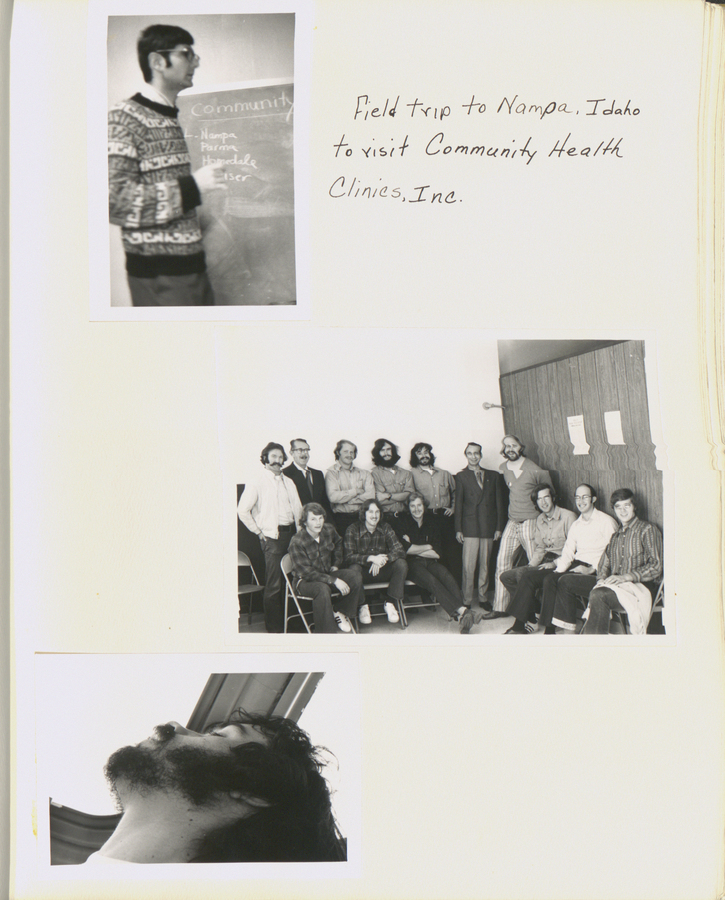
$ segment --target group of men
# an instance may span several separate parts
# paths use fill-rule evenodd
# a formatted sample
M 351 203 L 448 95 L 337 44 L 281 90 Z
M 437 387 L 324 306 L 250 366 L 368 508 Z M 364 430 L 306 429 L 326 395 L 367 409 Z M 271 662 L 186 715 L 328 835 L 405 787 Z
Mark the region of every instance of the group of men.
M 419 441 L 410 452 L 410 470 L 399 467 L 400 454 L 392 440 L 378 439 L 373 446 L 371 471 L 355 466 L 359 448 L 349 440 L 339 440 L 334 451 L 335 461 L 325 474 L 309 466 L 310 446 L 303 438 L 290 442 L 291 464 L 282 445 L 271 441 L 261 452 L 262 473 L 246 485 L 237 507 L 240 520 L 261 542 L 266 568 L 264 595 L 265 626 L 270 633 L 284 631 L 281 560 L 290 552 L 293 579 L 302 594 L 312 598 L 316 632 L 351 631 L 350 618 L 368 625 L 370 618 L 363 585 L 373 580 L 390 582 L 384 608 L 390 622 L 398 622 L 396 605 L 402 598 L 407 553 L 422 551 L 401 535 L 410 525 L 408 503 L 414 511 L 419 499 L 440 527 L 440 549 L 422 554 L 432 556 L 461 584 L 462 605 L 448 614 L 460 619 L 462 633 L 468 633 L 485 618 L 514 617 L 507 634 L 525 634 L 541 629 L 548 633 L 574 631 L 584 610 L 584 633 L 608 633 L 612 612 L 626 612 L 632 633 L 646 632 L 654 593 L 662 575 L 662 535 L 657 527 L 638 518 L 632 490 L 615 490 L 610 500 L 616 519 L 596 509 L 597 493 L 589 483 L 577 486 L 574 498 L 579 515 L 559 506 L 549 473 L 526 457 L 524 443 L 514 435 L 506 435 L 501 443 L 504 460 L 498 471 L 481 467 L 482 446 L 474 441 L 465 446 L 466 467 L 455 475 L 436 466 L 432 445 Z M 493 585 L 493 600 L 488 600 L 489 561 L 495 540 L 500 540 Z M 519 547 L 525 553 L 527 564 L 513 567 Z

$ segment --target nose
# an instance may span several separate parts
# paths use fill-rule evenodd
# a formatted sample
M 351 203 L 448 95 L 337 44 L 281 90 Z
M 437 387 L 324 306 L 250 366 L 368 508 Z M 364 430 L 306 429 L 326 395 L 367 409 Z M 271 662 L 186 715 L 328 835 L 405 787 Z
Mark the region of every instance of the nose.
M 197 734 L 197 733 L 186 728 L 179 723 L 175 721 L 171 721 L 165 724 L 172 728 L 176 734 L 189 735 L 193 735 Z

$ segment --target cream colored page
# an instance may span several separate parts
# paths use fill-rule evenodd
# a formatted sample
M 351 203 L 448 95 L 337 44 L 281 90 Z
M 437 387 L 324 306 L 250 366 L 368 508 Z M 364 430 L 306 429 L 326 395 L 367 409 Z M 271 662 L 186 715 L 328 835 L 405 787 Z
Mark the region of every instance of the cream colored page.
M 702 17 L 700 2 L 320 3 L 315 7 L 311 90 L 309 268 L 312 316 L 309 322 L 231 325 L 200 322 L 89 322 L 88 194 L 106 186 L 86 179 L 86 6 L 77 0 L 16 3 L 13 39 L 13 415 L 15 716 L 15 894 L 21 898 L 134 897 L 179 889 L 188 897 L 236 896 L 240 888 L 210 871 L 193 878 L 144 871 L 98 884 L 77 872 L 51 870 L 33 832 L 33 812 L 44 816 L 47 798 L 36 794 L 35 731 L 53 724 L 35 719 L 34 653 L 219 653 L 230 649 L 227 603 L 234 515 L 229 485 L 249 471 L 263 442 L 306 422 L 322 436 L 346 428 L 393 434 L 412 404 L 425 430 L 484 437 L 487 458 L 496 461 L 502 421 L 484 418 L 480 403 L 495 402 L 495 341 L 501 337 L 647 338 L 650 386 L 659 398 L 658 448 L 666 478 L 667 603 L 674 604 L 676 628 L 663 643 L 514 646 L 504 640 L 419 644 L 403 636 L 344 644 L 359 654 L 362 708 L 362 876 L 354 879 L 259 879 L 254 897 L 454 898 L 502 897 L 711 898 L 722 892 L 722 685 L 717 489 L 699 403 L 696 316 L 696 121 Z M 335 652 L 343 644 L 269 635 L 234 650 Z M 454 152 L 467 144 L 500 150 L 496 155 Z M 179 1 L 158 13 L 200 12 Z M 480 341 L 481 361 L 457 353 Z M 371 153 L 408 144 L 400 156 Z M 638 115 L 603 115 L 609 105 Z

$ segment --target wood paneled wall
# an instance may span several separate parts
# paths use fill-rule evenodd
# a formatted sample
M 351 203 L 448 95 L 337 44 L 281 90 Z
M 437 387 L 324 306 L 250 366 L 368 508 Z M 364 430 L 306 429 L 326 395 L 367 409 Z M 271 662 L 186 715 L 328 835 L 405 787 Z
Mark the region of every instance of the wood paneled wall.
M 627 341 L 601 349 L 504 375 L 500 380 L 506 432 L 515 434 L 526 444 L 526 455 L 551 473 L 562 506 L 576 511 L 574 496 L 576 486 L 583 482 L 591 483 L 599 494 L 598 508 L 610 514 L 609 497 L 616 488 L 627 487 L 635 492 L 639 516 L 662 527 L 662 473 L 656 468 L 654 446 L 651 435 L 644 362 L 644 341 Z M 590 448 L 588 455 L 574 455 L 566 418 L 583 414 L 586 438 Z M 604 412 L 620 410 L 624 445 L 609 445 L 606 434 Z

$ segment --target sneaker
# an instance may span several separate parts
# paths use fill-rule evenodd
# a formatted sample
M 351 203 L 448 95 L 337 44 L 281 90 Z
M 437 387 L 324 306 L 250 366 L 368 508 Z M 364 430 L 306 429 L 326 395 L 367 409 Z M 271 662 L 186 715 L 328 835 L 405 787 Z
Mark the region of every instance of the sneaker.
M 345 633 L 349 633 L 352 631 L 352 627 L 350 621 L 347 616 L 339 612 L 335 612 L 334 615 L 339 630 Z
M 399 623 L 399 616 L 394 604 L 388 601 L 384 605 L 384 610 L 390 623 L 395 624 Z
M 370 625 L 372 620 L 370 612 L 369 605 L 365 604 L 359 608 L 358 615 L 359 622 L 364 625 Z

